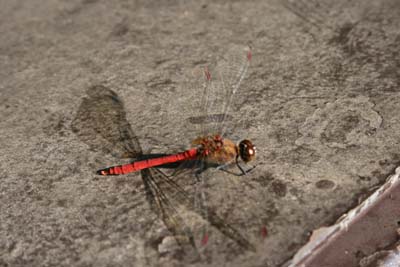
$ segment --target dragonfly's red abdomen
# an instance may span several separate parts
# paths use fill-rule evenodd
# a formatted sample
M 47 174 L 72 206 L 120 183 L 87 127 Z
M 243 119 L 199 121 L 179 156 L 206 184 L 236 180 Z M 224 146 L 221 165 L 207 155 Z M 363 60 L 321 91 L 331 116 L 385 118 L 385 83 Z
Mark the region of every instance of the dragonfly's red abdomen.
M 185 160 L 189 160 L 195 158 L 198 154 L 198 150 L 195 148 L 179 153 L 167 156 L 137 161 L 132 163 L 116 166 L 111 167 L 97 171 L 97 174 L 104 175 L 119 175 L 137 171 L 166 164 Z

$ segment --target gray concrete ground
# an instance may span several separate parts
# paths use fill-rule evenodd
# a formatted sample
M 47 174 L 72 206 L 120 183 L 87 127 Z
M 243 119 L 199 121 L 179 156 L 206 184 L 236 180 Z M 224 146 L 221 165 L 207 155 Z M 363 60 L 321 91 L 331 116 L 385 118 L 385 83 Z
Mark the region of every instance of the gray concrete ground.
M 140 173 L 114 177 L 99 177 L 94 173 L 97 169 L 127 161 L 119 159 L 99 143 L 84 140 L 73 129 L 83 100 L 92 86 L 102 85 L 115 92 L 124 103 L 123 112 L 146 153 L 167 153 L 187 147 L 196 127 L 186 119 L 192 115 L 192 105 L 200 94 L 190 81 L 190 71 L 222 54 L 234 44 L 250 44 L 253 51 L 252 64 L 232 104 L 230 136 L 237 141 L 239 137 L 252 139 L 258 147 L 257 168 L 243 178 L 209 169 L 204 174 L 209 208 L 254 246 L 254 250 L 244 249 L 233 237 L 223 233 L 218 227 L 210 226 L 210 236 L 207 246 L 200 246 L 201 234 L 193 222 L 206 223 L 189 210 L 178 210 L 192 230 L 201 258 L 189 263 L 196 266 L 280 266 L 289 260 L 308 239 L 312 230 L 332 224 L 345 212 L 355 206 L 385 180 L 400 163 L 399 143 L 400 65 L 400 6 L 398 1 L 326 1 L 322 2 L 250 1 L 115 1 L 88 0 L 70 1 L 4 1 L 0 3 L 0 167 L 0 266 L 179 266 L 189 264 L 164 224 L 150 208 L 145 196 Z M 269 233 L 264 239 L 260 231 L 265 224 Z

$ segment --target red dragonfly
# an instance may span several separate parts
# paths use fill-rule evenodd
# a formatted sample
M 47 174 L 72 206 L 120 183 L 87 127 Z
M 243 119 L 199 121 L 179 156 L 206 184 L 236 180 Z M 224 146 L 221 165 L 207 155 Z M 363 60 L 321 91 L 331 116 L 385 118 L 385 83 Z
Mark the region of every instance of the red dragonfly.
M 246 163 L 252 160 L 255 156 L 256 151 L 254 145 L 248 140 L 243 140 L 237 145 L 228 139 L 223 139 L 219 134 L 212 136 L 199 137 L 192 142 L 192 145 L 197 145 L 198 147 L 183 152 L 165 156 L 137 161 L 127 164 L 110 167 L 97 171 L 97 174 L 102 175 L 119 175 L 168 164 L 186 160 L 193 160 L 200 159 L 201 161 L 205 161 L 212 164 L 223 165 L 234 161 L 243 174 L 247 174 L 239 164 L 238 160 L 239 156 Z
M 203 133 L 207 133 L 193 140 L 192 145 L 195 147 L 183 152 L 170 155 L 144 155 L 138 140 L 127 121 L 122 102 L 116 93 L 101 85 L 90 87 L 87 92 L 88 97 L 83 100 L 72 126 L 73 130 L 83 141 L 96 150 L 100 147 L 106 152 L 110 152 L 119 157 L 134 159 L 131 163 L 110 167 L 96 171 L 100 175 L 121 175 L 137 171 L 141 171 L 146 196 L 152 208 L 175 237 L 177 242 L 186 251 L 196 251 L 196 247 L 192 232 L 178 212 L 173 202 L 182 204 L 195 211 L 223 234 L 234 241 L 242 248 L 249 250 L 254 250 L 253 245 L 234 228 L 218 216 L 216 212 L 206 207 L 204 194 L 199 190 L 192 194 L 186 188 L 193 185 L 193 179 L 188 179 L 188 171 L 195 175 L 198 183 L 201 172 L 205 170 L 207 165 L 217 166 L 223 170 L 231 164 L 236 164 L 240 170 L 240 175 L 246 174 L 255 167 L 245 170 L 240 164 L 239 159 L 246 163 L 254 159 L 256 152 L 255 146 L 248 140 L 243 140 L 237 145 L 232 141 L 223 137 L 225 132 L 224 125 L 229 117 L 227 113 L 232 99 L 245 75 L 251 59 L 251 50 L 235 47 L 228 51 L 225 57 L 219 61 L 215 71 L 211 72 L 205 67 L 204 74 L 205 85 L 201 103 L 201 116 L 191 119 L 202 122 Z M 181 163 L 172 176 L 165 175 L 159 168 L 167 167 L 175 163 Z M 202 244 L 206 244 L 208 239 L 208 230 L 204 230 Z M 218 110 L 223 111 L 216 114 L 211 112 L 218 102 Z M 211 129 L 218 134 L 210 134 Z M 214 127 L 206 126 L 207 122 Z
M 129 173 L 180 161 L 201 159 L 201 161 L 209 163 L 223 166 L 232 162 L 235 162 L 242 174 L 246 173 L 240 165 L 238 159 L 241 158 L 246 163 L 254 159 L 257 150 L 250 140 L 244 139 L 237 145 L 229 139 L 223 139 L 219 133 L 214 135 L 208 135 L 199 137 L 192 141 L 192 145 L 197 147 L 183 152 L 165 156 L 137 161 L 127 164 L 110 167 L 97 171 L 97 174 L 104 175 L 119 175 Z M 246 72 L 252 56 L 251 52 L 249 49 L 246 54 L 246 61 L 243 62 L 244 66 L 239 66 L 238 74 L 236 83 L 232 84 L 232 94 L 235 93 Z M 211 84 L 212 80 L 212 76 L 207 67 L 203 73 L 208 84 Z M 241 55 L 232 55 L 236 57 Z M 227 98 L 230 99 L 231 95 Z

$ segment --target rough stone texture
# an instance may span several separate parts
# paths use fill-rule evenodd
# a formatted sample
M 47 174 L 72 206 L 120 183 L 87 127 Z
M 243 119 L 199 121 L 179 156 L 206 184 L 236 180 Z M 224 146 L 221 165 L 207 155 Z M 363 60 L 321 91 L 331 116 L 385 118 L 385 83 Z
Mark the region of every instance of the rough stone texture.
M 394 175 L 388 177 L 387 181 L 377 190 L 366 199 L 359 205 L 345 214 L 334 224 L 328 227 L 322 227 L 313 231 L 310 241 L 298 251 L 291 261 L 289 267 L 305 266 L 310 267 L 333 267 L 340 266 L 347 267 L 358 266 L 363 267 L 368 266 L 374 266 L 378 267 L 377 261 L 385 262 L 388 266 L 399 266 L 400 260 L 395 264 L 398 252 L 399 244 L 399 236 L 400 198 L 400 181 L 399 176 L 400 172 L 400 168 L 397 168 Z
M 257 168 L 245 177 L 236 177 L 213 170 L 208 170 L 208 204 L 256 246 L 256 251 L 241 251 L 233 241 L 212 229 L 208 246 L 201 248 L 202 260 L 191 264 L 198 266 L 218 266 L 226 262 L 231 266 L 281 266 L 307 241 L 310 231 L 333 222 L 378 187 L 400 162 L 400 120 L 398 115 L 400 76 L 400 6 L 398 1 L 326 1 L 318 3 L 263 1 L 109 1 L 91 0 L 59 1 L 0 1 L 0 183 L 0 264 L 6 266 L 177 266 L 187 264 L 174 254 L 174 242 L 164 225 L 150 209 L 142 190 L 140 174 L 102 178 L 95 175 L 96 169 L 122 162 L 101 149 L 92 149 L 73 133 L 71 124 L 89 87 L 101 84 L 116 92 L 124 102 L 127 119 L 146 152 L 165 153 L 184 148 L 195 135 L 190 123 L 184 118 L 191 115 L 191 104 L 200 93 L 188 85 L 190 70 L 222 54 L 232 44 L 250 44 L 253 49 L 252 65 L 233 103 L 232 120 L 237 122 L 231 137 L 236 140 L 239 136 L 252 139 L 258 148 Z M 263 239 L 259 230 L 262 225 L 267 225 L 268 235 Z

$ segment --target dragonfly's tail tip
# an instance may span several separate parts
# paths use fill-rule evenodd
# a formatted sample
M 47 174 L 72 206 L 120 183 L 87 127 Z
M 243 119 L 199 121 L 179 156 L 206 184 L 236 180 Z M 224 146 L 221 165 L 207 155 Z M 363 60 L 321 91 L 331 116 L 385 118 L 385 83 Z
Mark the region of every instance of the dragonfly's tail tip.
M 103 175 L 104 176 L 109 174 L 107 171 L 107 169 L 102 169 L 95 172 L 97 173 L 95 174 L 99 175 Z

